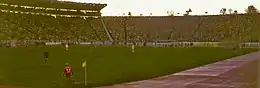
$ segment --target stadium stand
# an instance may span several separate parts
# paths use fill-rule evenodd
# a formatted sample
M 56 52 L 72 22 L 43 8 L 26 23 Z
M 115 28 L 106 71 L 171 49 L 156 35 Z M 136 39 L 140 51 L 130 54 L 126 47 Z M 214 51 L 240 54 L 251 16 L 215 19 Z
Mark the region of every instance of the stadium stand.
M 101 14 L 100 13 L 101 8 L 105 6 L 107 4 L 97 4 L 97 6 L 93 6 L 93 8 L 83 9 L 75 9 L 58 8 L 40 7 L 34 6 L 34 4 L 30 6 L 31 5 L 12 4 L 0 3 L 1 23 L 2 36 L 6 36 L 1 38 L 5 39 L 26 40 L 76 40 L 74 39 L 82 40 L 86 40 L 86 38 L 88 38 L 87 40 L 98 40 L 96 39 L 90 39 L 95 37 L 93 35 L 93 31 L 89 31 L 87 27 L 91 27 L 94 29 L 98 27 L 88 22 L 92 19 L 98 18 Z M 100 30 L 98 30 L 94 33 L 97 35 Z M 92 9 L 95 7 L 97 9 Z
M 0 5 L 0 22 L 1 40 L 33 40 L 56 41 L 70 40 L 71 41 L 110 41 L 113 39 L 119 42 L 140 42 L 151 41 L 166 40 L 182 42 L 214 42 L 229 41 L 254 42 L 258 41 L 259 38 L 257 34 L 259 27 L 260 19 L 259 14 L 250 15 L 244 14 L 220 15 L 189 16 L 101 16 L 100 10 L 106 6 L 106 4 L 82 3 L 63 2 L 43 0 L 37 1 L 38 0 L 33 1 L 29 0 L 14 2 L 14 0 L 1 0 Z M 46 3 L 44 4 L 38 4 L 40 3 Z
M 50 0 L 18 0 L 20 1 L 14 0 L 1 0 L 1 3 L 10 4 L 14 4 L 25 5 L 29 6 L 42 7 L 54 8 L 61 9 L 76 9 L 87 10 L 85 9 L 90 10 L 96 10 L 100 11 L 102 9 L 106 6 L 108 5 L 104 4 L 90 3 L 82 3 L 68 2 L 64 1 Z
M 254 42 L 258 40 L 255 35 L 256 30 L 260 28 L 257 25 L 257 23 L 260 23 L 259 17 L 252 19 L 252 15 L 240 14 L 236 15 L 220 15 L 198 16 L 137 16 L 125 17 L 127 16 L 119 17 L 113 17 L 109 16 L 107 17 L 103 17 L 105 21 L 107 29 L 119 32 L 124 35 L 123 31 L 126 30 L 128 34 L 128 38 L 131 40 L 134 39 L 130 36 L 132 35 L 136 38 L 143 38 L 143 40 L 155 41 L 156 40 L 170 40 L 182 42 L 192 41 L 195 42 L 219 42 L 224 41 L 228 39 L 235 38 L 242 38 L 237 40 L 241 41 Z M 256 26 L 253 29 L 252 26 Z M 120 35 L 123 37 L 125 36 Z M 123 39 L 125 38 L 120 38 Z

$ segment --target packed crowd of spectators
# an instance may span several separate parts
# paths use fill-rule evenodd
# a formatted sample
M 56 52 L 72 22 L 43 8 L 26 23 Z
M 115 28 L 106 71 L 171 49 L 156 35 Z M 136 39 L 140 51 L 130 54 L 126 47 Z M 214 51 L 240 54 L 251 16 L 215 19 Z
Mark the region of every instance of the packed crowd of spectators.
M 233 15 L 197 16 L 150 16 L 146 17 L 140 16 L 120 16 L 116 17 L 110 16 L 107 17 L 105 16 L 97 18 L 86 18 L 86 19 L 75 17 L 57 17 L 41 15 L 23 14 L 12 13 L 4 12 L 0 12 L 0 32 L 1 40 L 33 40 L 56 41 L 62 41 L 66 40 L 75 41 L 80 41 L 84 42 L 89 41 L 110 41 L 109 37 L 110 35 L 115 42 L 143 42 L 147 41 L 168 40 L 183 42 L 183 41 L 196 42 L 210 42 L 233 41 L 237 41 L 241 42 L 246 41 L 250 41 L 254 42 L 258 41 L 260 37 L 257 33 L 260 33 L 260 19 L 259 15 L 239 15 L 241 14 Z M 106 31 L 107 28 L 108 34 Z
M 260 38 L 258 34 L 259 28 L 260 19 L 259 15 L 254 16 L 252 15 L 240 14 L 238 15 L 221 15 L 199 16 L 182 16 L 152 17 L 154 16 L 148 17 L 105 17 L 107 25 L 108 29 L 116 29 L 119 31 L 123 31 L 124 27 L 126 27 L 127 31 L 130 31 L 135 33 L 139 32 L 147 36 L 141 36 L 144 38 L 150 40 L 169 40 L 182 41 L 205 42 L 210 42 L 233 41 L 247 41 L 256 42 Z
M 1 13 L 1 19 L 0 27 L 3 38 L 15 39 L 20 40 L 38 40 L 36 39 L 45 40 L 63 40 L 86 41 L 109 41 L 108 35 L 105 31 L 106 27 L 114 40 L 121 41 L 144 41 L 165 40 L 188 41 L 222 41 L 230 39 L 248 41 L 257 41 L 259 37 L 257 33 L 259 28 L 258 23 L 260 23 L 255 17 L 250 20 L 247 16 L 238 16 L 234 17 L 228 16 L 190 17 L 130 17 L 103 17 L 102 19 L 104 20 L 105 26 L 101 24 L 101 19 L 97 18 L 97 19 L 68 18 L 55 18 L 50 16 L 30 15 L 7 13 Z

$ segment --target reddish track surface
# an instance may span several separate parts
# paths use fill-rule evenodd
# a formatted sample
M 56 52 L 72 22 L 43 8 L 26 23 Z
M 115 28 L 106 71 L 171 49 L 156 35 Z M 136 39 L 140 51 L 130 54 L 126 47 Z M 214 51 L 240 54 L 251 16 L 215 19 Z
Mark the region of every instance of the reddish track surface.
M 140 81 L 121 84 L 111 85 L 112 86 L 98 87 L 101 88 L 257 88 L 256 83 L 257 79 L 258 59 L 260 60 L 260 52 L 255 52 L 249 54 L 232 58 L 227 60 L 221 61 L 211 64 L 196 68 L 177 73 L 157 78 L 146 80 Z

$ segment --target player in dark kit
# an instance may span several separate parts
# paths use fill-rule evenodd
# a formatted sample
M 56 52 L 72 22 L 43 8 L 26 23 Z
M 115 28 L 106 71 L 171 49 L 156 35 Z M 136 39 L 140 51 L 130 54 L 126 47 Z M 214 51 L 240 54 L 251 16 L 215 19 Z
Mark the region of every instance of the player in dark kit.
M 64 69 L 63 74 L 61 75 L 65 76 L 68 80 L 71 80 L 72 74 L 73 74 L 72 69 L 68 64 L 69 63 L 66 63 Z
M 47 63 L 49 56 L 49 52 L 44 52 L 44 59 L 45 65 Z

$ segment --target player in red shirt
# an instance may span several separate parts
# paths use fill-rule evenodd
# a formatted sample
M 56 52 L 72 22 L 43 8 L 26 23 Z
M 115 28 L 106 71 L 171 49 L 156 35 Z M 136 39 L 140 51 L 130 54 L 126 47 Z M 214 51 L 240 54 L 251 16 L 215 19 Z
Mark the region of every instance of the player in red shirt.
M 69 63 L 66 63 L 64 69 L 63 74 L 61 74 L 67 78 L 67 79 L 71 79 L 72 75 L 73 74 L 72 69 L 68 64 Z

